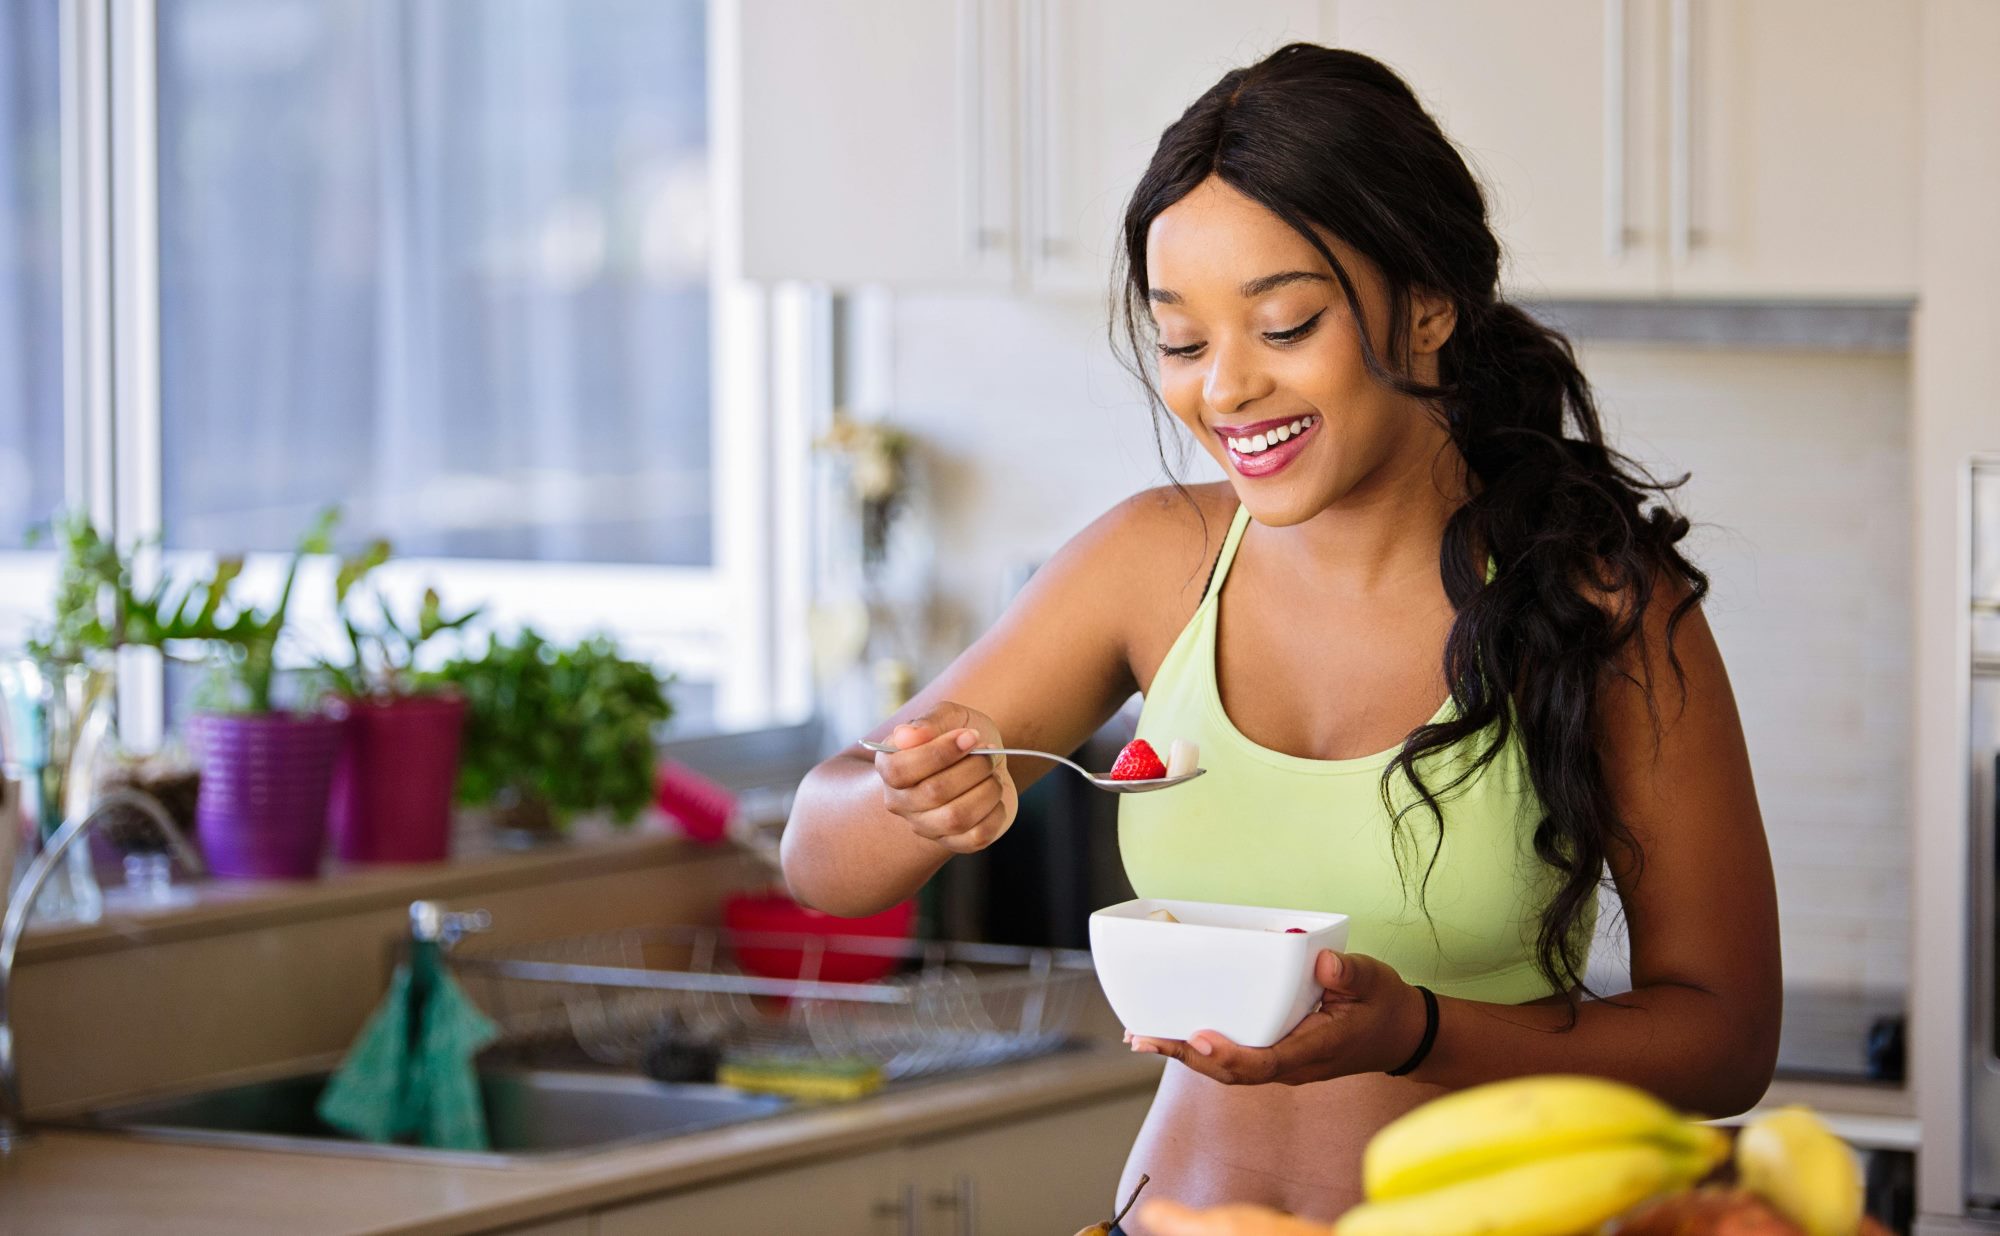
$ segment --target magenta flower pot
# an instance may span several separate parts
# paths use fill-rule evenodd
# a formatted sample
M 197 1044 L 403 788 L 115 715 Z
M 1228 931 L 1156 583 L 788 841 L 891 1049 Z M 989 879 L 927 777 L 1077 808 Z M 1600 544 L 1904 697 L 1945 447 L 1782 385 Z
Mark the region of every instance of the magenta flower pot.
M 214 875 L 258 879 L 308 879 L 317 876 L 325 844 L 329 792 L 345 729 L 343 720 L 319 715 L 274 713 L 266 714 L 196 714 L 189 723 L 189 743 L 203 773 L 197 810 L 197 831 L 202 851 Z
M 421 863 L 443 861 L 449 853 L 452 807 L 466 707 L 462 695 L 436 695 L 379 700 L 348 699 L 340 703 L 350 725 L 333 784 L 330 817 L 335 857 L 344 862 L 363 864 Z

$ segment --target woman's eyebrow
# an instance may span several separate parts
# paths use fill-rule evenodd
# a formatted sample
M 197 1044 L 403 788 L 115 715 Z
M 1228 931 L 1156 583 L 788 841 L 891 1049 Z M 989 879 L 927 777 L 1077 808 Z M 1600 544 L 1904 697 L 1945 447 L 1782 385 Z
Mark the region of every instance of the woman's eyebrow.
M 1241 285 L 1239 292 L 1245 299 L 1261 296 L 1277 289 L 1297 282 L 1308 281 L 1331 283 L 1330 277 L 1321 273 L 1302 270 L 1292 270 L 1259 277 Z M 1183 297 L 1174 291 L 1158 287 L 1149 289 L 1148 297 L 1150 301 L 1166 304 L 1181 304 Z

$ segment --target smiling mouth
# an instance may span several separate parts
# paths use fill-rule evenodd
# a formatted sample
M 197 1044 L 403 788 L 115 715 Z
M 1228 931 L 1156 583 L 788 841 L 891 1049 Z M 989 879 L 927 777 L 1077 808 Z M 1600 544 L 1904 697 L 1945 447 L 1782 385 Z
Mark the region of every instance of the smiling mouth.
M 1311 429 L 1319 418 L 1314 415 L 1308 415 L 1289 422 L 1276 424 L 1255 434 L 1233 435 L 1227 431 L 1218 429 L 1217 433 L 1233 452 L 1246 458 L 1253 458 Z
M 1237 474 L 1247 479 L 1270 477 L 1284 469 L 1304 451 L 1321 418 L 1317 413 L 1286 421 L 1260 422 L 1255 433 L 1246 432 L 1249 427 L 1237 427 L 1232 430 L 1216 429 L 1217 434 L 1225 446 L 1225 457 Z

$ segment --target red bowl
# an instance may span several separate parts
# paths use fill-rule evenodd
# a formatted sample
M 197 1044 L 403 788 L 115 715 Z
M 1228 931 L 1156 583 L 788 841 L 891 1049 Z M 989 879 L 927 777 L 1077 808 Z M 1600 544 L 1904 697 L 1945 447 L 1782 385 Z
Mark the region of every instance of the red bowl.
M 724 900 L 724 924 L 732 932 L 772 932 L 824 936 L 857 936 L 890 939 L 907 939 L 914 921 L 915 903 L 912 899 L 870 916 L 846 919 L 800 905 L 782 893 L 735 893 Z M 830 946 L 820 959 L 817 979 L 828 982 L 865 982 L 885 977 L 897 967 L 901 956 L 837 951 Z M 799 979 L 806 965 L 805 949 L 776 947 L 738 947 L 734 954 L 743 971 L 768 978 Z

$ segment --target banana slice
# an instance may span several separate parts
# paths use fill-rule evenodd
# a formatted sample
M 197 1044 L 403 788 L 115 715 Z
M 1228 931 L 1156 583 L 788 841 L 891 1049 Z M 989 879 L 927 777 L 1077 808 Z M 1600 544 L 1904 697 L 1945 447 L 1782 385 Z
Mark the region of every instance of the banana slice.
M 1161 908 L 1149 913 L 1145 916 L 1148 920 L 1170 923 L 1176 923 L 1181 922 L 1166 908 Z
M 1183 739 L 1175 739 L 1171 742 L 1166 775 L 1171 778 L 1194 772 L 1198 766 L 1199 751 L 1196 743 Z

